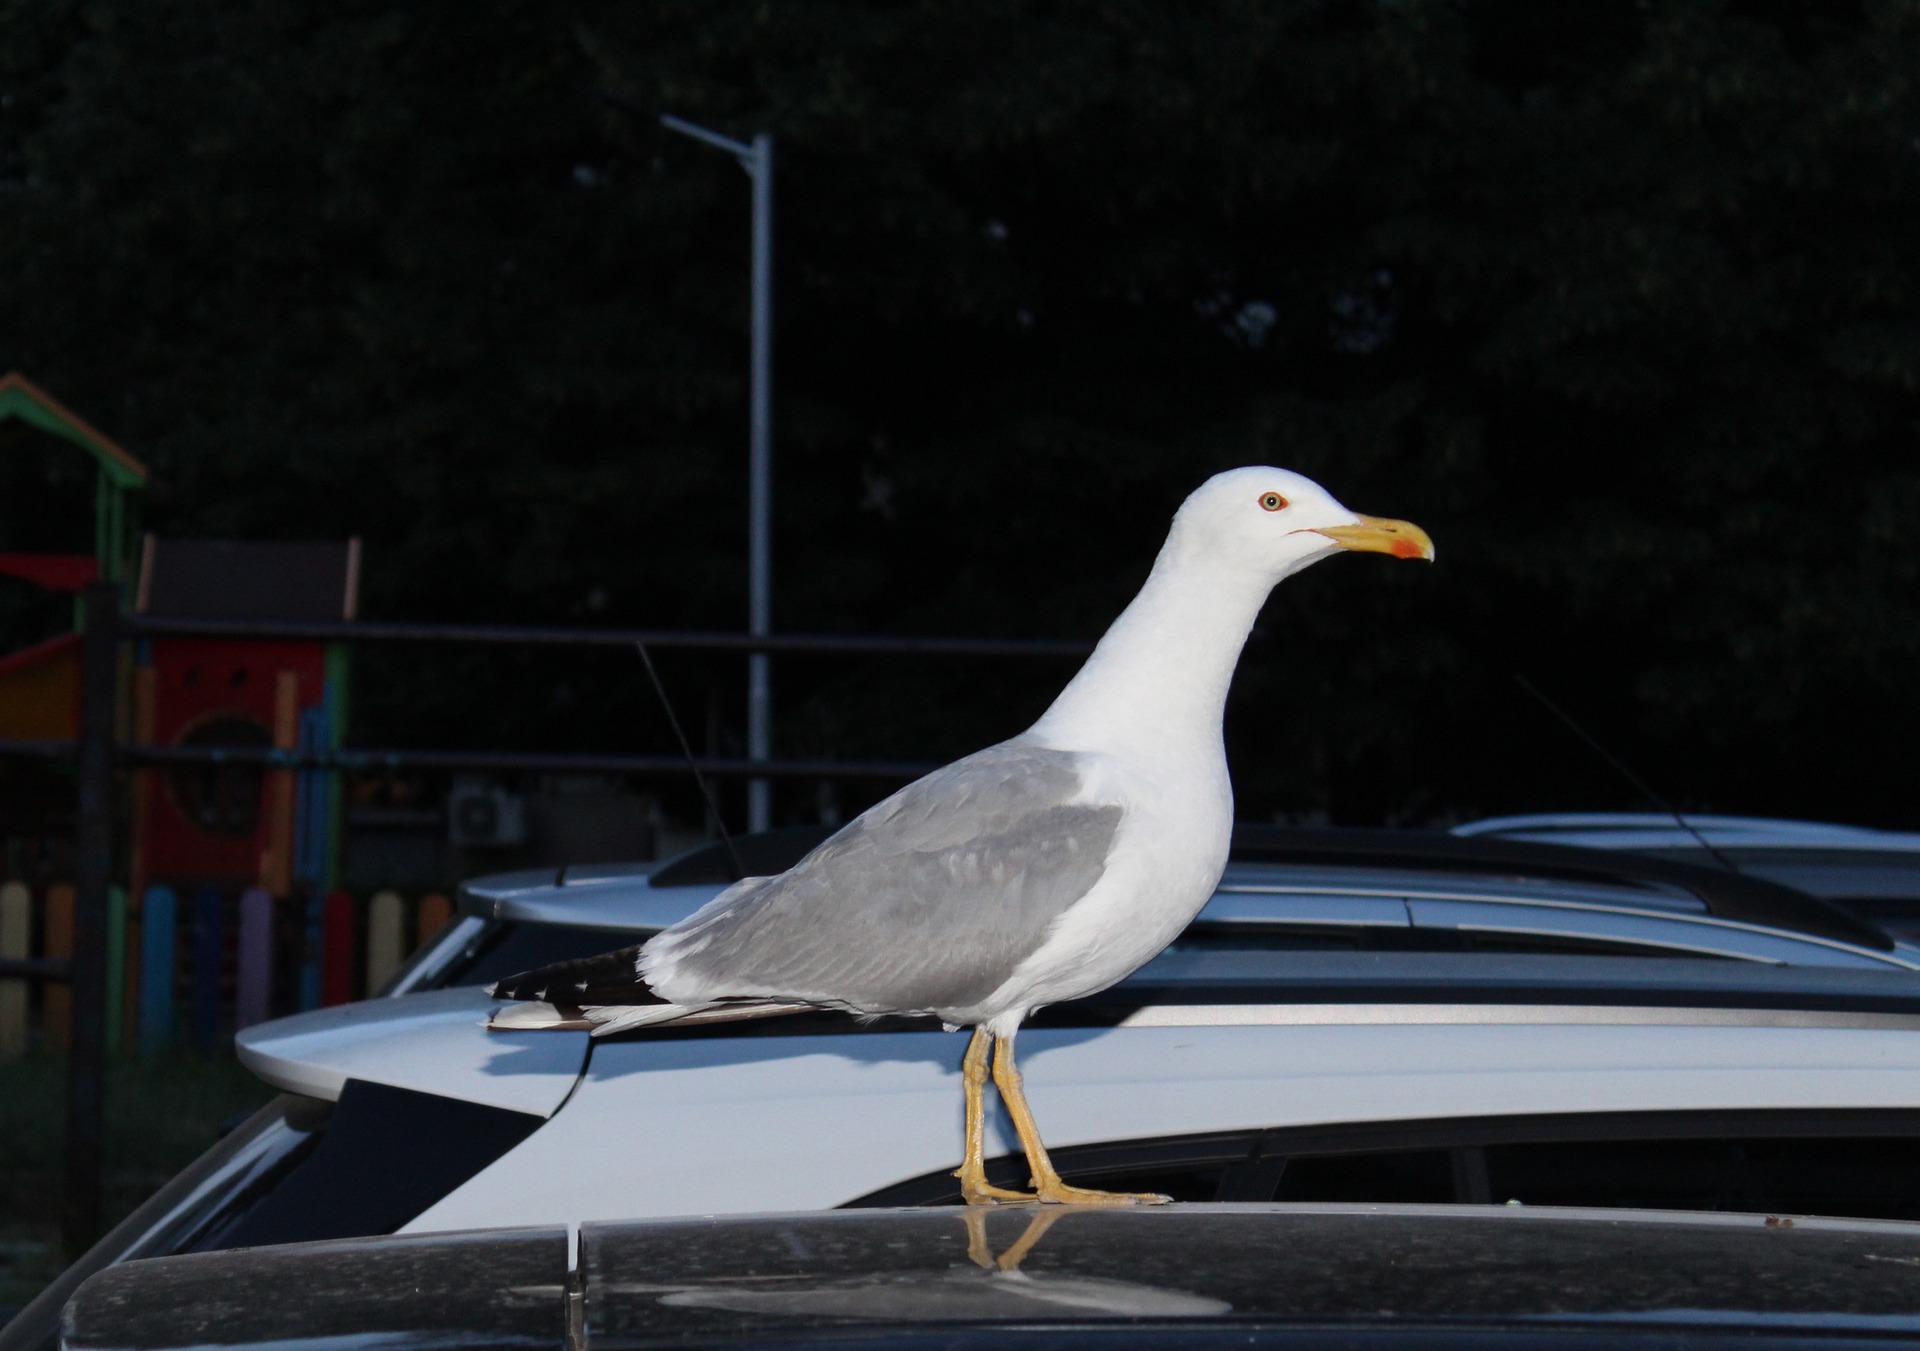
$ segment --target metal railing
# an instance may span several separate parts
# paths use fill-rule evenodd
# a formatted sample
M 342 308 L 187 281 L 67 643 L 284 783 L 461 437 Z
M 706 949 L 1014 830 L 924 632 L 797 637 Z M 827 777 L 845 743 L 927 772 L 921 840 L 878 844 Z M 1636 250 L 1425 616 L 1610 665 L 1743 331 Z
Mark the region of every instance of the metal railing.
M 180 636 L 259 638 L 334 642 L 405 641 L 560 646 L 646 646 L 650 648 L 739 652 L 1007 657 L 1082 657 L 1091 651 L 1094 643 L 1074 640 L 952 638 L 935 636 L 752 634 L 727 631 L 621 629 L 468 624 L 437 624 L 343 621 L 281 622 L 182 620 L 129 615 L 118 620 L 121 632 L 129 638 Z

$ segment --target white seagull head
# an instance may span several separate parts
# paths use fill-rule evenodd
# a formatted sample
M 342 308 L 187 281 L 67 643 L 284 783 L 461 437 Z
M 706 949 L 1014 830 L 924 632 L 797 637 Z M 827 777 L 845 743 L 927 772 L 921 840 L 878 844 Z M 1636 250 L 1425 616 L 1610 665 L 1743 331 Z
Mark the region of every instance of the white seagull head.
M 1312 480 L 1289 470 L 1266 466 L 1250 466 L 1222 472 L 1207 480 L 1186 499 L 1175 517 L 1169 542 L 1182 554 L 1204 556 L 1214 563 L 1257 573 L 1274 582 L 1340 550 L 1386 553 L 1399 558 L 1433 560 L 1434 548 L 1425 531 L 1410 522 L 1356 514 Z

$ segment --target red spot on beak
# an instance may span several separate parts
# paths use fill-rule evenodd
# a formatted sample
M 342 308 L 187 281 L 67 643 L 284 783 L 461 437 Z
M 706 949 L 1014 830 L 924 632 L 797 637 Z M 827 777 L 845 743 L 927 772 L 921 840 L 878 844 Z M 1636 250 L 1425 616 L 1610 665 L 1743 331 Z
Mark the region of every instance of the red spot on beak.
M 1423 556 L 1423 551 L 1420 545 L 1414 541 L 1409 539 L 1395 540 L 1390 547 L 1390 551 L 1393 556 L 1404 559 L 1418 558 Z

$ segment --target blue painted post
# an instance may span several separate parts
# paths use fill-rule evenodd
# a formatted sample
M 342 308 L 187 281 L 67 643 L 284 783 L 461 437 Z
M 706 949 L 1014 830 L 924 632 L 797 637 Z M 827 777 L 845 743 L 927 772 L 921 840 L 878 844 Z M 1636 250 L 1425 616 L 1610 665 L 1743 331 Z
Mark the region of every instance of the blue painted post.
M 141 1054 L 150 1056 L 168 1049 L 173 1042 L 177 927 L 177 905 L 174 893 L 165 886 L 147 888 L 142 903 L 140 982 L 139 991 Z
M 207 886 L 196 892 L 192 903 L 190 968 L 189 1031 L 194 1049 L 202 1054 L 211 1054 L 219 1040 L 221 974 L 224 934 L 223 898 L 216 888 Z
M 304 900 L 303 937 L 299 978 L 299 1006 L 302 1012 L 320 1007 L 322 995 L 321 958 L 323 943 L 323 918 L 325 906 L 325 897 L 317 888 Z
M 267 1020 L 271 996 L 272 972 L 272 940 L 274 897 L 263 888 L 253 887 L 243 893 L 240 902 L 236 981 L 235 1028 L 239 1030 Z

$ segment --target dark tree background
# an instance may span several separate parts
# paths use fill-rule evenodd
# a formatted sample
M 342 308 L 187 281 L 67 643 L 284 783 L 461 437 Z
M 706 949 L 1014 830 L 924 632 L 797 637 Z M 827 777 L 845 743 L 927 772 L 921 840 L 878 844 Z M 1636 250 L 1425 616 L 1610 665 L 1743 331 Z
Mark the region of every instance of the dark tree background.
M 691 2 L 0 0 L 0 369 L 21 368 L 149 460 L 159 477 L 146 520 L 176 534 L 366 537 L 369 615 L 731 627 L 744 620 L 745 178 L 725 156 L 655 129 L 653 109 L 777 141 L 777 623 L 785 630 L 1095 636 L 1138 584 L 1179 497 L 1215 468 L 1265 460 L 1314 474 L 1357 509 L 1418 519 L 1439 543 L 1436 568 L 1340 558 L 1280 589 L 1247 651 L 1228 728 L 1243 812 L 1413 822 L 1506 809 L 1642 805 L 1518 690 L 1523 672 L 1685 804 L 1913 826 L 1920 583 L 1920 4 L 1534 0 Z M 359 743 L 665 748 L 666 732 L 630 662 L 370 651 L 358 668 Z M 781 751 L 939 758 L 1019 730 L 1067 673 L 1059 665 L 787 661 L 776 667 Z M 738 735 L 740 663 L 677 659 L 665 675 L 716 746 Z

